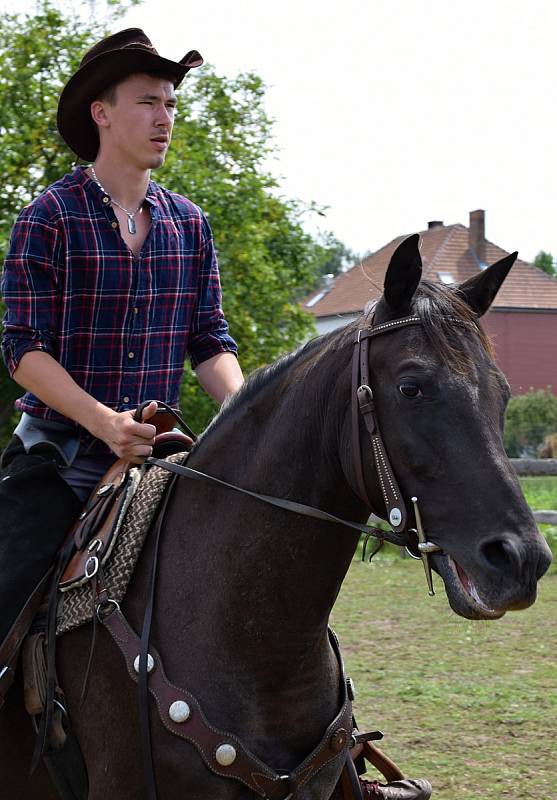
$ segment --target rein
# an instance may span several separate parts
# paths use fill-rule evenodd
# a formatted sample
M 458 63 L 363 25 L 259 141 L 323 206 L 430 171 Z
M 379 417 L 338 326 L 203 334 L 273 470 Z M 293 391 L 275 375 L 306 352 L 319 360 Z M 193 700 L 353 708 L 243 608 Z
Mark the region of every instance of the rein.
M 408 546 L 408 539 L 401 535 L 372 526 L 345 520 L 320 509 L 293 501 L 258 493 L 227 482 L 216 477 L 183 465 L 171 463 L 157 458 L 150 457 L 146 459 L 146 464 L 160 467 L 175 474 L 204 482 L 213 483 L 236 491 L 285 510 L 329 522 L 340 524 L 363 533 L 373 535 L 379 539 L 388 541 L 398 546 Z
M 360 433 L 360 418 L 364 424 L 369 437 L 375 465 L 391 531 L 385 531 L 377 527 L 345 520 L 320 509 L 305 504 L 252 491 L 184 465 L 170 463 L 161 459 L 150 457 L 146 459 L 146 464 L 160 467 L 177 475 L 204 482 L 212 483 L 244 494 L 284 510 L 347 527 L 378 539 L 381 544 L 385 541 L 407 549 L 410 554 L 422 560 L 430 595 L 434 595 L 429 554 L 442 549 L 426 539 L 416 497 L 412 498 L 417 528 L 408 528 L 408 514 L 402 494 L 397 482 L 380 432 L 370 378 L 369 359 L 369 342 L 371 338 L 403 328 L 423 324 L 419 316 L 409 316 L 358 330 L 355 337 L 352 361 L 352 455 L 359 497 L 372 512 L 373 507 L 365 484 Z M 141 420 L 143 408 L 149 404 L 148 400 L 137 409 L 136 419 Z M 182 425 L 183 420 L 164 404 L 160 404 L 172 413 Z M 416 549 L 416 538 L 418 556 L 413 555 L 412 548 Z

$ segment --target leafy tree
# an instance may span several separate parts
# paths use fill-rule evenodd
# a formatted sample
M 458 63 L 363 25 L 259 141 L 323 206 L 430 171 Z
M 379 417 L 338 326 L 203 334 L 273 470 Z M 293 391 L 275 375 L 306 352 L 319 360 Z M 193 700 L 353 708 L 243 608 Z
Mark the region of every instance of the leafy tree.
M 557 397 L 548 390 L 536 390 L 523 395 L 511 398 L 507 409 L 505 421 L 505 447 L 509 457 L 536 457 L 545 437 L 549 434 L 557 433 Z
M 325 271 L 324 262 L 344 247 L 332 238 L 320 244 L 302 228 L 303 207 L 281 196 L 276 180 L 265 169 L 264 162 L 273 151 L 271 122 L 264 110 L 265 86 L 258 76 L 244 73 L 232 79 L 222 78 L 209 67 L 189 75 L 179 90 L 180 109 L 175 125 L 173 143 L 164 168 L 153 177 L 165 186 L 188 196 L 205 210 L 215 233 L 221 267 L 225 312 L 239 345 L 242 366 L 248 373 L 302 342 L 313 330 L 313 320 L 298 306 L 298 300 L 315 284 L 315 276 Z M 34 13 L 26 16 L 5 15 L 0 21 L 0 129 L 3 144 L 0 159 L 4 181 L 0 185 L 0 247 L 5 251 L 11 226 L 21 207 L 71 168 L 74 158 L 58 135 L 55 120 L 59 92 L 89 46 L 115 27 L 114 20 L 135 1 L 108 0 L 108 15 L 101 21 L 69 14 L 51 0 L 40 0 Z M 189 375 L 183 386 L 183 410 L 194 428 L 201 429 L 216 409 Z M 5 375 L 0 374 L 0 411 L 12 401 L 5 389 Z
M 548 274 L 552 276 L 557 277 L 557 271 L 554 259 L 551 253 L 540 250 L 534 260 L 534 265 Z
M 328 232 L 321 235 L 319 242 L 322 249 L 322 255 L 320 261 L 318 272 L 318 279 L 323 275 L 331 274 L 335 276 L 353 266 L 360 259 L 359 255 L 355 253 L 331 233 Z
M 164 168 L 156 176 L 166 186 L 190 197 L 206 211 L 215 235 L 219 255 L 225 312 L 239 345 L 242 367 L 249 372 L 299 344 L 312 330 L 312 322 L 299 306 L 297 302 L 313 283 L 323 253 L 321 248 L 302 228 L 298 205 L 279 196 L 276 179 L 264 170 L 263 163 L 272 150 L 270 140 L 271 124 L 263 106 L 265 87 L 258 75 L 245 74 L 233 79 L 222 78 L 209 68 L 187 78 L 179 89 L 180 111 L 175 123 L 172 146 Z M 215 409 L 208 397 L 199 393 L 195 379 L 187 372 L 183 388 L 183 407 L 189 415 L 194 406 L 197 410 L 198 427 L 202 427 Z

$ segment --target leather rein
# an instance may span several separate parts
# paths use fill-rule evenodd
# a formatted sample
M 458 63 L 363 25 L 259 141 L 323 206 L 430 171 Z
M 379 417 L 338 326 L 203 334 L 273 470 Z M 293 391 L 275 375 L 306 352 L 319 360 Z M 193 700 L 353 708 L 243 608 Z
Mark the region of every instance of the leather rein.
M 382 518 L 373 508 L 365 483 L 360 432 L 361 420 L 368 434 L 387 517 L 392 530 L 387 531 L 372 525 L 358 523 L 340 518 L 323 510 L 305 504 L 252 491 L 182 464 L 174 464 L 161 459 L 150 457 L 146 459 L 146 464 L 160 467 L 177 475 L 204 482 L 215 484 L 249 496 L 284 510 L 340 525 L 379 539 L 379 546 L 385 541 L 406 549 L 412 557 L 422 559 L 430 596 L 434 594 L 429 559 L 429 554 L 442 549 L 426 539 L 416 498 L 412 497 L 417 528 L 408 528 L 408 513 L 404 499 L 395 477 L 380 431 L 370 379 L 369 356 L 369 343 L 372 338 L 403 328 L 423 324 L 419 316 L 408 316 L 403 318 L 361 329 L 356 332 L 352 357 L 351 417 L 352 423 L 352 456 L 358 496 L 375 516 Z M 141 420 L 142 411 L 151 401 L 146 401 L 137 409 L 136 419 Z M 160 403 L 183 425 L 183 421 L 174 410 Z M 196 441 L 195 434 L 186 426 L 188 434 Z M 419 556 L 415 555 L 416 539 Z

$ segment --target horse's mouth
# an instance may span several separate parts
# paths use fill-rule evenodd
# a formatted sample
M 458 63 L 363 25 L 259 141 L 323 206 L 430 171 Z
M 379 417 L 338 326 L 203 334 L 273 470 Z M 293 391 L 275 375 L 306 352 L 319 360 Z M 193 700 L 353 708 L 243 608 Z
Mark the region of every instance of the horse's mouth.
M 447 554 L 435 554 L 433 560 L 434 566 L 441 576 L 444 582 L 447 596 L 451 608 L 459 615 L 469 619 L 496 619 L 502 617 L 505 613 L 505 609 L 495 609 L 487 605 L 481 598 L 477 587 L 473 580 L 455 560 Z

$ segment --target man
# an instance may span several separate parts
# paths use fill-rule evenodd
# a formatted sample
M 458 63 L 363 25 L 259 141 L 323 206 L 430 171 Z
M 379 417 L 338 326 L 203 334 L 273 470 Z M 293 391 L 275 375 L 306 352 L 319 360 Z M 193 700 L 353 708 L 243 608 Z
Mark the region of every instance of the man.
M 152 402 L 144 412 L 142 423 L 133 420 L 133 411 L 142 401 L 153 399 L 177 408 L 185 359 L 188 355 L 202 387 L 219 402 L 242 386 L 243 378 L 221 306 L 219 274 L 210 228 L 202 211 L 186 198 L 167 191 L 150 180 L 151 170 L 163 165 L 170 144 L 176 106 L 175 90 L 188 71 L 204 61 L 197 51 L 190 51 L 179 63 L 160 57 L 143 31 L 129 28 L 105 39 L 88 52 L 61 94 L 58 111 L 58 130 L 71 149 L 91 166 L 79 167 L 48 188 L 22 211 L 14 226 L 2 278 L 2 295 L 7 308 L 1 349 L 11 375 L 27 392 L 16 403 L 24 414 L 2 459 L 3 479 L 0 485 L 0 564 L 15 564 L 8 577 L 0 567 L 0 645 L 30 591 L 44 574 L 76 512 L 75 494 L 82 502 L 117 456 L 138 464 L 151 454 L 156 427 L 148 422 L 158 407 Z M 14 491 L 18 482 L 21 497 L 30 466 L 44 470 L 32 483 L 40 491 L 28 492 L 22 511 L 14 512 Z M 23 548 L 21 566 L 14 561 L 13 546 Z M 39 552 L 31 569 L 27 560 L 38 547 Z M 50 470 L 45 476 L 45 456 Z M 23 510 L 27 520 L 22 531 Z

